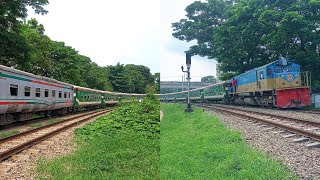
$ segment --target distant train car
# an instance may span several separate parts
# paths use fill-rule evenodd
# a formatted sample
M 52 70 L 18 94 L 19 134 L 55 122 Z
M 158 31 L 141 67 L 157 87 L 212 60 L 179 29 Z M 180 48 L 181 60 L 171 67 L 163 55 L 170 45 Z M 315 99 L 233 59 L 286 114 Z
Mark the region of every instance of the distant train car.
M 74 111 L 79 111 L 82 109 L 95 109 L 103 107 L 105 107 L 104 96 L 103 98 L 103 93 L 102 91 L 78 86 L 74 86 L 74 95 L 75 95 L 73 107 Z
M 228 103 L 229 101 L 228 96 L 229 98 L 229 91 L 230 83 L 226 82 L 221 82 L 216 84 L 215 84 L 195 89 L 190 90 L 190 97 L 191 101 L 196 102 L 218 102 L 220 101 L 224 103 Z M 188 92 L 187 91 L 183 91 L 181 92 L 170 93 L 164 94 L 160 94 L 160 100 L 163 101 L 187 101 Z
M 47 115 L 56 113 L 60 114 L 64 114 L 72 111 L 73 99 L 73 85 L 62 82 L 52 79 L 40 76 L 33 75 L 33 74 L 21 71 L 0 65 L 0 88 L 1 86 L 0 95 L 0 125 L 9 124 L 16 121 L 21 121 L 31 119 L 35 113 L 43 115 Z
M 236 92 L 231 91 L 230 102 L 237 104 L 246 104 L 255 105 L 276 107 L 281 108 L 293 108 L 307 106 L 311 104 L 310 97 L 310 89 L 311 77 L 309 72 L 300 72 L 300 65 L 294 63 L 289 60 L 282 57 L 278 60 L 263 66 L 256 68 L 234 77 L 237 81 L 236 88 Z

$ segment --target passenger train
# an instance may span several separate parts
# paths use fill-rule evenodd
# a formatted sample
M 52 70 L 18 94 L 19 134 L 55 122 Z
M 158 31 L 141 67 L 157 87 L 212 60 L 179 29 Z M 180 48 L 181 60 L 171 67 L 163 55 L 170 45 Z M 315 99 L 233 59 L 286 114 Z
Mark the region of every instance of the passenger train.
M 102 108 L 113 105 L 121 101 L 130 101 L 133 99 L 142 99 L 146 94 L 132 94 L 102 91 L 73 85 L 55 80 L 50 78 L 39 76 L 29 73 L 4 66 L 0 65 L 0 125 L 10 124 L 17 121 L 22 121 L 32 119 L 36 115 L 43 115 L 48 116 L 56 114 L 65 114 L 80 111 L 84 109 L 91 109 Z
M 255 105 L 282 108 L 299 108 L 311 105 L 310 94 L 311 77 L 310 72 L 300 72 L 300 65 L 294 63 L 288 59 L 280 57 L 280 59 L 271 63 L 265 65 L 248 71 L 233 78 L 236 80 L 236 88 L 232 87 L 232 79 L 208 86 L 196 89 L 190 90 L 190 99 L 194 102 L 215 102 L 220 101 L 226 104 L 249 105 Z M 184 101 L 187 97 L 187 91 L 164 94 L 160 94 L 160 101 Z

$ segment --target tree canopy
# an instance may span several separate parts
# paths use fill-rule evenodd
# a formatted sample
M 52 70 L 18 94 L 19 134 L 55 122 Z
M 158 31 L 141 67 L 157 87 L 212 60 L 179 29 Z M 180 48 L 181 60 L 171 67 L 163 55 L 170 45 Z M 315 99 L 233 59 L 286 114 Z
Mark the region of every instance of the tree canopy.
M 236 74 L 242 73 L 250 69 L 269 63 L 278 59 L 279 54 L 287 55 L 294 62 L 300 64 L 303 71 L 311 71 L 313 79 L 313 83 L 316 87 L 320 85 L 320 74 L 316 72 L 320 67 L 320 0 L 289 0 L 285 1 L 281 0 L 209 0 L 206 2 L 201 2 L 197 1 L 186 7 L 187 18 L 172 24 L 174 32 L 173 36 L 181 40 L 188 41 L 196 40 L 197 44 L 189 48 L 191 53 L 206 56 L 211 59 L 216 59 L 221 65 L 220 69 L 226 73 L 232 72 Z
M 211 83 L 216 83 L 216 78 L 215 80 L 214 76 L 210 75 L 209 76 L 205 76 L 201 78 L 201 82 L 209 83 L 213 84 Z
M 36 13 L 44 15 L 48 12 L 43 7 L 48 4 L 48 0 L 26 0 L 4 1 L 0 1 L 0 64 L 15 68 L 35 74 L 45 76 L 76 85 L 96 89 L 122 92 L 139 93 L 144 93 L 149 89 L 156 89 L 155 78 L 150 72 L 150 68 L 140 65 L 132 65 L 134 64 L 123 65 L 119 63 L 114 66 L 101 67 L 95 63 L 88 57 L 80 54 L 72 47 L 67 45 L 63 42 L 58 42 L 50 39 L 45 33 L 45 29 L 43 25 L 38 23 L 37 19 L 32 19 L 26 22 L 27 12 L 27 7 L 31 7 Z
M 14 66 L 17 64 L 22 63 L 26 60 L 28 52 L 28 46 L 23 37 L 19 34 L 21 30 L 20 28 L 23 20 L 27 17 L 27 7 L 31 7 L 36 13 L 41 14 L 45 14 L 48 12 L 42 7 L 48 4 L 48 0 L 21 0 L 7 1 L 1 0 L 0 3 L 0 63 L 6 65 L 10 66 Z

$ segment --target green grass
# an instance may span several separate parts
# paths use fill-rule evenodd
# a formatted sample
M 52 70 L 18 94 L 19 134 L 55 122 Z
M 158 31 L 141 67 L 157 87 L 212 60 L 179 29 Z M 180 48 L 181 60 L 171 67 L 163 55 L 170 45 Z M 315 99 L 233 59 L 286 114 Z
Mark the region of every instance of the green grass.
M 17 130 L 11 130 L 9 131 L 8 131 L 0 133 L 0 139 L 6 138 L 7 137 L 12 136 L 21 132 Z
M 56 159 L 52 161 L 48 160 L 41 160 L 37 171 L 40 172 L 40 178 L 48 177 L 50 179 L 155 179 L 160 176 L 159 171 L 159 166 L 157 162 L 159 162 L 159 138 L 152 139 L 135 133 L 126 132 L 126 133 L 95 138 L 91 141 L 86 143 L 82 142 L 79 146 L 76 152 L 68 156 Z
M 30 128 L 28 129 L 33 129 L 38 128 L 43 126 L 44 125 L 40 122 L 35 123 L 29 124 L 27 126 Z
M 81 128 L 76 130 L 76 140 L 77 148 L 74 153 L 53 160 L 41 159 L 37 168 L 38 174 L 38 178 L 43 179 L 99 179 L 160 179 L 160 142 L 159 101 L 150 100 L 146 100 L 142 103 L 133 103 L 121 106 L 108 115 L 100 118 L 96 121 Z
M 56 118 L 58 119 L 51 119 L 46 122 L 46 125 L 48 125 L 58 122 L 64 121 L 64 119 Z
M 248 146 L 241 137 L 240 132 L 229 130 L 220 122 L 218 118 L 212 116 L 198 108 L 193 107 L 195 112 L 189 113 L 184 112 L 185 105 L 161 104 L 161 108 L 164 114 L 161 124 L 161 131 L 160 146 L 161 148 L 160 159 L 161 179 L 284 179 L 295 178 L 287 167 L 274 160 L 260 152 L 253 149 Z

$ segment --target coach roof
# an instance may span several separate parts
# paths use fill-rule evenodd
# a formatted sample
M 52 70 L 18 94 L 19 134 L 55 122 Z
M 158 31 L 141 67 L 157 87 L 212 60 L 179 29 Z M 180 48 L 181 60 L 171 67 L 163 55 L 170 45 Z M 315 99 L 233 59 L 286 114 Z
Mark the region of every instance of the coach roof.
M 73 85 L 53 79 L 47 77 L 35 75 L 31 73 L 26 72 L 12 68 L 1 65 L 0 66 L 0 70 L 2 70 L 8 72 L 14 73 L 20 75 L 26 76 L 27 77 L 34 78 L 36 79 L 45 81 L 58 84 L 72 87 Z

